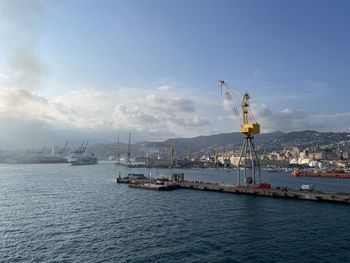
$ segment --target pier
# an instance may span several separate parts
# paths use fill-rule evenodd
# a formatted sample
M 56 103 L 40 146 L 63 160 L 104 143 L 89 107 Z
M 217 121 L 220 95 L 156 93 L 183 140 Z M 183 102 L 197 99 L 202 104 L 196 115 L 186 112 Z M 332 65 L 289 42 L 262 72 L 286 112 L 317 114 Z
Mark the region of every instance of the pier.
M 231 193 L 240 194 L 245 194 L 266 197 L 282 198 L 295 199 L 306 200 L 319 201 L 334 202 L 341 203 L 350 204 L 350 194 L 338 193 L 325 192 L 313 191 L 307 191 L 285 188 L 286 187 L 278 188 L 263 189 L 261 188 L 253 188 L 239 187 L 235 185 L 220 184 L 199 182 L 184 181 L 179 183 L 180 188 L 196 190 L 211 191 Z
M 263 197 L 293 199 L 304 200 L 350 204 L 350 194 L 345 193 L 325 192 L 310 190 L 305 190 L 291 189 L 286 187 L 266 188 L 258 188 L 260 187 L 251 188 L 230 184 L 216 183 L 212 183 L 197 181 L 190 181 L 184 180 L 183 174 L 179 174 L 173 173 L 170 179 L 165 180 L 161 185 L 156 179 L 150 180 L 143 176 L 139 175 L 135 175 L 122 178 L 120 177 L 117 178 L 117 183 L 128 184 L 129 187 L 142 189 L 163 191 L 181 189 L 209 191 L 251 195 Z

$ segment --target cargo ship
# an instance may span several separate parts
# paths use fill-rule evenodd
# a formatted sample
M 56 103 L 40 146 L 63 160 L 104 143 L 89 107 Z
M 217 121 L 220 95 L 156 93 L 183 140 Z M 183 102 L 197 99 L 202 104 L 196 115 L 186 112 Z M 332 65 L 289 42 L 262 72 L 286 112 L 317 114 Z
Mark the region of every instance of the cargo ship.
M 346 178 L 350 179 L 350 172 L 346 172 L 343 170 L 336 171 L 338 170 L 330 171 L 316 171 L 318 170 L 311 171 L 307 171 L 293 170 L 291 173 L 292 176 L 297 177 L 301 176 L 308 177 L 318 177 L 337 178 Z

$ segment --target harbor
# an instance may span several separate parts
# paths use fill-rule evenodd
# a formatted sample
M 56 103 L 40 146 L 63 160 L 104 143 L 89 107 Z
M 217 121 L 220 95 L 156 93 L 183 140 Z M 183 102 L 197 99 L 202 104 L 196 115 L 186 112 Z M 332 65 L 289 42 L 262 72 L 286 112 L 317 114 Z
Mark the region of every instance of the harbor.
M 350 1 L 276 1 L 272 0 L 172 1 L 74 1 L 0 0 L 0 63 L 0 263 L 67 262 L 81 263 L 110 262 L 133 263 L 232 262 L 237 263 L 350 262 L 349 236 L 350 194 L 350 107 L 348 102 L 350 77 L 349 27 L 350 23 Z

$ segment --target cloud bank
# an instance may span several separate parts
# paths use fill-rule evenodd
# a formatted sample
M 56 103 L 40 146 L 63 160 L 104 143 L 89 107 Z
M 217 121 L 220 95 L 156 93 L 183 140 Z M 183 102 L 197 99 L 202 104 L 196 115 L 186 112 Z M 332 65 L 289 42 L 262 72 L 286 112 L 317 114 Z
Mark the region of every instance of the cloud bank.
M 1 137 L 0 142 L 8 144 L 17 140 L 11 140 L 11 136 L 24 138 L 17 143 L 24 146 L 37 141 L 49 140 L 51 136 L 55 140 L 59 134 L 60 140 L 69 140 L 71 133 L 79 134 L 83 137 L 87 135 L 93 135 L 95 140 L 101 140 L 108 133 L 110 141 L 116 133 L 126 133 L 130 132 L 137 134 L 138 140 L 161 140 L 176 136 L 194 136 L 203 132 L 211 123 L 203 110 L 198 110 L 201 104 L 191 99 L 181 97 L 178 91 L 171 93 L 167 90 L 155 88 L 151 89 L 120 88 L 115 91 L 102 91 L 91 89 L 85 89 L 75 90 L 68 93 L 50 98 L 46 98 L 38 93 L 19 88 L 0 87 L 0 122 L 8 128 L 0 132 Z M 39 139 L 34 141 L 35 133 Z M 21 135 L 16 131 L 20 131 Z
M 0 124 L 2 128 L 0 132 L 0 147 L 19 147 L 42 146 L 45 142 L 52 143 L 62 143 L 67 140 L 75 140 L 79 141 L 87 137 L 96 141 L 113 141 L 117 133 L 124 135 L 126 140 L 128 132 L 132 132 L 134 141 L 151 140 L 157 141 L 173 137 L 187 137 L 235 131 L 239 131 L 239 124 L 225 107 L 220 99 L 214 104 L 211 99 L 194 99 L 183 90 L 173 87 L 165 89 L 157 87 L 145 89 L 141 88 L 120 87 L 112 91 L 103 91 L 91 89 L 78 89 L 62 95 L 46 98 L 38 93 L 19 88 L 1 86 L 0 91 Z M 262 132 L 303 130 L 310 129 L 321 131 L 350 131 L 350 113 L 324 114 L 312 114 L 299 109 L 285 109 L 278 112 L 273 112 L 265 105 L 253 105 L 256 118 L 261 124 Z
M 278 112 L 273 112 L 264 105 L 262 105 L 257 107 L 256 114 L 257 118 L 262 124 L 262 128 L 264 132 L 281 131 L 309 130 L 325 131 L 350 132 L 350 112 L 330 114 L 324 114 L 310 113 L 305 111 L 301 109 L 284 109 Z

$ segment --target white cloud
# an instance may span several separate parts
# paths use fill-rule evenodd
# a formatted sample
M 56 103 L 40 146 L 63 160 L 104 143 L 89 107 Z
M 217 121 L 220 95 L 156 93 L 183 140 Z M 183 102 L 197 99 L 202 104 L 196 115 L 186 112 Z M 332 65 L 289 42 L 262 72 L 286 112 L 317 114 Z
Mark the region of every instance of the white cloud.
M 320 131 L 350 131 L 350 112 L 331 114 L 320 114 L 310 113 L 305 111 L 301 109 L 284 109 L 278 112 L 273 112 L 265 106 L 256 107 L 256 116 L 257 120 L 261 123 L 262 131 L 264 132 L 279 131 L 283 131 L 306 130 L 308 129 Z
M 179 96 L 180 90 L 164 94 L 157 89 L 145 89 L 125 88 L 114 91 L 101 91 L 90 88 L 86 89 L 74 90 L 66 94 L 50 98 L 46 98 L 37 93 L 23 89 L 1 87 L 0 92 L 0 119 L 11 120 L 10 125 L 22 127 L 24 122 L 28 128 L 30 123 L 41 124 L 48 135 L 54 131 L 64 136 L 69 136 L 69 134 L 63 134 L 62 130 L 75 131 L 82 134 L 93 131 L 97 134 L 114 133 L 118 131 L 128 131 L 139 133 L 139 140 L 156 139 L 160 140 L 169 138 L 169 136 L 195 136 L 202 133 L 201 130 L 206 130 L 210 123 L 204 109 L 198 109 L 200 104 L 190 99 Z M 31 134 L 35 134 L 35 129 L 31 129 Z M 44 134 L 43 130 L 37 134 Z
M 0 72 L 0 81 L 3 80 L 7 80 L 9 77 L 6 75 Z
M 209 120 L 205 117 L 202 117 L 194 116 L 191 118 L 183 118 L 177 119 L 176 123 L 182 126 L 189 127 L 193 127 L 191 128 L 198 127 L 199 127 L 210 124 Z
M 156 109 L 165 110 L 170 110 L 174 111 L 191 113 L 195 111 L 194 102 L 194 101 L 189 99 L 185 99 L 181 97 L 167 98 L 161 97 L 153 94 L 149 94 L 146 98 L 146 99 L 149 103 L 150 106 Z
M 12 88 L 0 88 L 0 112 L 9 116 L 16 118 L 24 119 L 53 120 L 59 120 L 62 116 L 62 112 L 60 106 L 53 103 L 35 93 L 27 91 L 22 89 Z
M 186 91 L 172 87 L 166 93 L 156 87 L 144 89 L 144 88 L 121 87 L 111 91 L 102 91 L 91 88 L 73 90 L 68 93 L 57 96 L 46 98 L 35 92 L 17 88 L 0 87 L 0 124 L 4 127 L 0 133 L 0 149 L 4 142 L 23 145 L 38 142 L 43 143 L 44 138 L 47 143 L 58 138 L 62 141 L 72 138 L 85 138 L 89 135 L 95 137 L 90 139 L 113 141 L 116 133 L 127 134 L 130 130 L 134 135 L 135 140 L 162 140 L 171 137 L 188 137 L 235 131 L 239 131 L 239 120 L 233 118 L 231 110 L 218 99 L 215 103 L 211 98 L 201 99 L 198 95 L 192 96 Z M 323 131 L 350 131 L 350 113 L 324 114 L 315 114 L 299 109 L 288 108 L 278 111 L 273 111 L 265 105 L 252 105 L 252 109 L 258 122 L 261 124 L 262 132 L 269 132 L 278 130 L 285 131 L 312 129 Z
M 173 88 L 171 86 L 167 85 L 163 85 L 157 88 L 157 89 L 161 91 L 169 91 Z
M 121 104 L 116 107 L 113 116 L 114 116 L 113 120 L 116 127 L 120 127 L 139 130 L 138 131 L 145 130 L 162 133 L 173 133 L 179 136 L 183 136 L 186 134 L 193 134 L 193 128 L 208 125 L 210 124 L 206 117 L 200 116 L 201 113 L 196 111 L 196 103 L 192 100 L 179 97 L 168 97 L 152 94 L 148 94 L 142 102 L 143 103 L 134 102 L 134 104 Z

